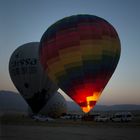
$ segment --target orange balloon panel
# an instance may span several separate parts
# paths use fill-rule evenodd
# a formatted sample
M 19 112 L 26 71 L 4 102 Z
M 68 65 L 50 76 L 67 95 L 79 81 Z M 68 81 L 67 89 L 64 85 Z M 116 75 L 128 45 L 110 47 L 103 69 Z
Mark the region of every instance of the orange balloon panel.
M 108 82 L 114 71 L 116 67 L 119 60 L 120 54 L 120 41 L 116 31 L 113 26 L 103 19 L 99 17 L 91 15 L 74 15 L 76 16 L 71 16 L 60 20 L 48 28 L 42 37 L 40 43 L 40 60 L 43 67 L 46 72 L 53 81 L 68 95 L 77 103 L 78 103 L 84 112 L 89 112 L 94 106 L 98 100 L 103 90 Z

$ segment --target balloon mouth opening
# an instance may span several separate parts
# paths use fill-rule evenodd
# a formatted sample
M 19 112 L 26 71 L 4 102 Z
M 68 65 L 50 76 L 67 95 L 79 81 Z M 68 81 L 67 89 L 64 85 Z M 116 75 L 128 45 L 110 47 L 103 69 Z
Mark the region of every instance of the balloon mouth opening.
M 95 106 L 90 107 L 92 106 L 87 105 L 86 107 L 81 107 L 83 112 L 86 113 L 90 112 L 90 110 Z
M 99 92 L 93 92 L 95 93 L 91 96 L 87 96 L 86 99 L 86 105 L 82 106 L 81 104 L 80 106 L 81 108 L 84 113 L 87 113 L 91 111 L 91 109 L 93 109 L 95 105 L 99 98 L 100 94 Z

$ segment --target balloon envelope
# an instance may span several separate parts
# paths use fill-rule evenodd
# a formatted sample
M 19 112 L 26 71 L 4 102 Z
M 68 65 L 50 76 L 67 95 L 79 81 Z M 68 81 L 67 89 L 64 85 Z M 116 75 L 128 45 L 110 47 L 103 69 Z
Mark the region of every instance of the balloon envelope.
M 47 115 L 54 118 L 60 117 L 61 115 L 66 113 L 67 111 L 67 106 L 65 98 L 58 92 L 56 92 L 53 96 L 46 104 L 40 111 L 39 114 L 46 115 Z
M 12 80 L 15 86 L 27 102 L 33 111 L 34 113 L 38 113 L 40 110 L 46 103 L 57 90 L 58 88 L 46 75 L 43 70 L 41 65 L 40 64 L 39 59 L 39 55 L 38 51 L 39 47 L 39 43 L 37 42 L 30 42 L 32 43 L 28 43 L 21 46 L 16 49 L 11 56 L 9 63 L 9 72 Z
M 40 60 L 46 72 L 51 79 L 67 94 L 76 102 L 78 103 L 84 112 L 89 112 L 94 106 L 98 100 L 102 92 L 112 75 L 116 67 L 119 60 L 120 54 L 120 41 L 117 33 L 112 25 L 105 20 L 99 17 L 91 15 L 74 15 L 60 20 L 48 28 L 46 32 L 43 35 L 40 42 Z

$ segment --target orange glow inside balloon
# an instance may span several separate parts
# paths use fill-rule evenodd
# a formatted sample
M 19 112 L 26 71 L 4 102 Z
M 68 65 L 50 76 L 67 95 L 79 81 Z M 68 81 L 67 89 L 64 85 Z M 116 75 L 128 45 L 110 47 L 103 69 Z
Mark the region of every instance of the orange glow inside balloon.
M 83 112 L 87 113 L 93 108 L 94 108 L 95 105 L 99 98 L 101 94 L 101 88 L 99 89 L 98 90 L 96 84 L 90 83 L 86 84 L 88 83 L 86 83 L 81 86 L 75 88 L 75 90 L 72 90 L 70 94 L 74 96 L 71 96 L 74 101 L 80 106 Z
M 94 109 L 94 103 L 91 107 L 90 103 L 92 102 L 96 103 L 98 101 L 100 94 L 101 93 L 95 92 L 94 92 L 92 96 L 87 96 L 86 98 L 87 106 L 85 107 L 81 107 L 83 111 L 83 112 L 88 113 L 93 107 Z

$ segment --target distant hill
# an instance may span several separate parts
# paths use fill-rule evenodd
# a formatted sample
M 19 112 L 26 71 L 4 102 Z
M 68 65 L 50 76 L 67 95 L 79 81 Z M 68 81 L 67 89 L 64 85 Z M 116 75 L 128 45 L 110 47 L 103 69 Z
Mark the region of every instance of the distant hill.
M 21 95 L 17 93 L 10 91 L 2 91 L 4 90 L 0 91 L 0 112 L 13 112 L 11 111 L 16 112 L 27 112 L 28 108 L 28 105 L 27 104 Z
M 140 110 L 140 105 L 130 104 L 121 104 L 119 105 L 113 105 L 109 106 L 105 105 L 97 105 L 94 107 L 94 111 L 114 111 L 121 110 L 119 111 L 123 110 L 127 110 L 125 111 L 130 110 Z M 69 111 L 81 111 L 80 107 L 74 102 L 70 101 L 67 101 L 67 106 Z
M 26 112 L 27 114 L 29 108 L 28 104 L 26 102 L 20 94 L 10 91 L 0 91 L 0 112 L 10 112 L 8 111 L 13 112 L 11 111 L 18 112 Z M 126 110 L 140 110 L 140 105 L 129 104 L 126 104 L 122 105 L 113 105 L 109 106 L 105 105 L 96 105 L 94 109 L 94 111 L 111 111 L 124 110 L 128 111 Z M 75 102 L 71 101 L 67 101 L 67 108 L 68 112 L 74 111 L 75 112 L 80 112 L 82 113 L 81 109 Z

